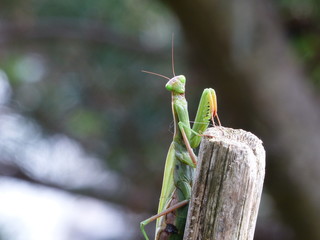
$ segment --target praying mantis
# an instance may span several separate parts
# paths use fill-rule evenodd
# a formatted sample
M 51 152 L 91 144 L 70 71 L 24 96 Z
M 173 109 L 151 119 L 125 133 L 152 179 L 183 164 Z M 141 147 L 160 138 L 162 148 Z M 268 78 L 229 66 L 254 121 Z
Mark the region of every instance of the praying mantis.
M 220 125 L 220 121 L 217 114 L 217 101 L 215 91 L 211 88 L 207 88 L 203 91 L 198 108 L 195 120 L 191 129 L 185 94 L 185 88 L 186 80 L 185 76 L 181 75 L 176 76 L 174 70 L 173 47 L 173 38 L 172 41 L 172 66 L 173 78 L 169 78 L 160 74 L 144 71 L 143 72 L 159 76 L 169 80 L 165 86 L 166 89 L 171 92 L 171 103 L 174 122 L 174 131 L 173 140 L 169 148 L 166 159 L 163 181 L 158 210 L 157 214 L 141 222 L 140 227 L 142 233 L 146 240 L 149 240 L 145 230 L 145 226 L 156 219 L 156 225 L 155 240 L 182 240 L 188 211 L 188 205 L 191 195 L 191 191 L 193 180 L 193 174 L 197 164 L 197 157 L 193 150 L 199 146 L 203 132 L 208 128 L 211 119 L 213 125 L 215 117 Z

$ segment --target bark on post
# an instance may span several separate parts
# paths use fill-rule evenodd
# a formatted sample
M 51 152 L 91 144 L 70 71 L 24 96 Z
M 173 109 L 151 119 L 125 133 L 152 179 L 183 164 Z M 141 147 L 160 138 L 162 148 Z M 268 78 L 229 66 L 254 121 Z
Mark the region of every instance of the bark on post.
M 204 137 L 200 147 L 199 156 L 199 160 L 195 176 L 191 199 L 185 231 L 184 240 L 249 240 L 253 239 L 254 232 L 263 185 L 265 170 L 265 151 L 260 140 L 254 135 L 246 131 L 220 127 L 215 127 L 209 129 L 205 134 L 213 137 Z

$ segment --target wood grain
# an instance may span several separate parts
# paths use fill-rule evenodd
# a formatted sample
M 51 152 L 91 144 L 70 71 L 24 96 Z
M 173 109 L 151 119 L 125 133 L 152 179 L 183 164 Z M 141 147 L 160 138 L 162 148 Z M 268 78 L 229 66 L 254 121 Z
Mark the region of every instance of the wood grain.
M 204 137 L 201 144 L 199 152 L 199 159 L 194 182 L 185 233 L 184 240 L 218 240 L 222 239 L 227 240 L 246 240 L 253 239 L 255 227 L 262 190 L 265 172 L 265 152 L 261 140 L 251 133 L 242 130 L 220 127 L 209 128 L 205 134 L 212 137 Z

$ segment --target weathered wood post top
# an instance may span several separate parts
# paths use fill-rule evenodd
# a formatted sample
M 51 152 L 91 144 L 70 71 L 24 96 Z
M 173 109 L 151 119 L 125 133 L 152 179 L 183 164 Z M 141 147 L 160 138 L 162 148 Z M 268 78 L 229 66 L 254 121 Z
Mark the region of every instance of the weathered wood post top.
M 215 127 L 208 129 L 204 134 L 211 137 L 204 137 L 200 146 L 198 166 L 195 175 L 185 232 L 183 240 L 252 240 L 254 235 L 255 226 L 261 197 L 265 172 L 265 152 L 261 140 L 251 133 L 245 131 L 222 127 Z

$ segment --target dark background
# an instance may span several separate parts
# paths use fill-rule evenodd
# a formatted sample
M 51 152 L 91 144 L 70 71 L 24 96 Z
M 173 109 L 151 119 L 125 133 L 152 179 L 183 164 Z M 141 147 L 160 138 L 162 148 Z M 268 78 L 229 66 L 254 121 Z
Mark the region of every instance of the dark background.
M 161 186 L 164 161 L 172 135 L 172 120 L 170 104 L 170 93 L 164 89 L 166 80 L 141 73 L 143 69 L 171 76 L 171 34 L 175 33 L 175 68 L 177 74 L 184 74 L 187 78 L 186 96 L 189 103 L 190 118 L 193 119 L 202 90 L 207 87 L 215 88 L 218 96 L 219 116 L 224 126 L 244 129 L 254 133 L 263 140 L 267 153 L 267 164 L 265 184 L 255 236 L 256 240 L 269 239 L 320 239 L 320 116 L 319 97 L 320 75 L 320 5 L 316 0 L 296 1 L 256 1 L 250 0 L 230 1 L 194 1 L 98 0 L 94 1 L 74 0 L 3 0 L 0 4 L 0 187 L 0 214 L 0 233 L 1 239 L 142 239 L 138 223 L 156 212 Z M 64 226 L 63 234 L 56 236 L 47 232 L 37 238 L 36 232 L 56 225 Z M 73 219 L 64 225 L 66 216 L 56 216 L 50 204 L 54 205 L 62 212 L 72 206 L 74 210 L 66 217 Z M 92 222 L 93 227 L 86 227 L 92 212 L 101 212 Z M 22 224 L 22 218 L 37 225 L 33 230 Z M 52 202 L 43 209 L 36 205 L 49 200 Z M 63 196 L 63 200 L 55 201 L 56 196 Z M 30 201 L 28 194 L 35 197 Z M 98 222 L 103 225 L 97 230 Z M 50 219 L 57 220 L 50 225 Z

